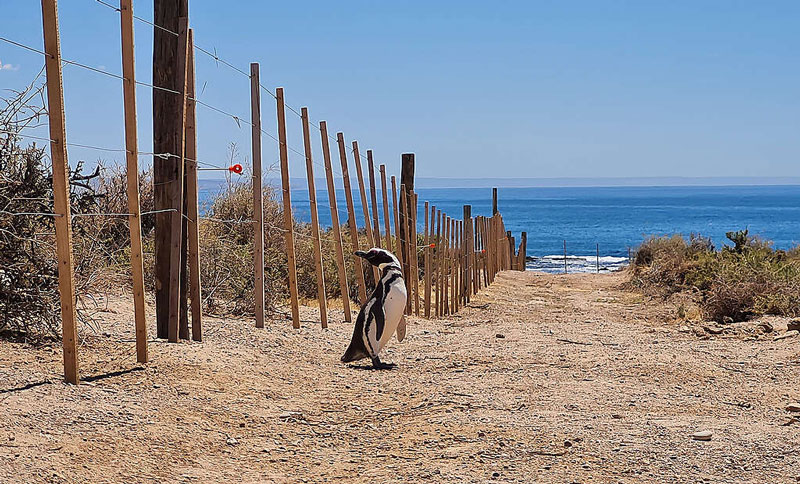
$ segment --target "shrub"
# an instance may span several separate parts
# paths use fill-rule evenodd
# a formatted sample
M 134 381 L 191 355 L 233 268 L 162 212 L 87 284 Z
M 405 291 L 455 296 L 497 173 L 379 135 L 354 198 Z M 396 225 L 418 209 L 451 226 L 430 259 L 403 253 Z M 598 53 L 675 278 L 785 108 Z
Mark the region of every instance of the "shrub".
M 800 252 L 797 247 L 787 252 L 773 249 L 771 242 L 749 235 L 747 230 L 727 233 L 734 246 L 715 250 L 709 239 L 693 235 L 688 242 L 680 236 L 660 237 L 649 237 L 638 250 L 631 269 L 631 283 L 636 287 L 665 295 L 683 291 L 697 293 L 703 317 L 721 322 L 740 321 L 755 315 L 766 314 L 800 316 Z

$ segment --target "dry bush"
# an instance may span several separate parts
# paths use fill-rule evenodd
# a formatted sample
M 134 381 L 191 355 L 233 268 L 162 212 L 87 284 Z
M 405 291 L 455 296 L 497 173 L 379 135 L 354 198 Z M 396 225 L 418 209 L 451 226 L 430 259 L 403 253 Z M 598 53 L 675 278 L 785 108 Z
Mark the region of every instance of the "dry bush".
M 630 273 L 630 281 L 633 286 L 651 293 L 667 295 L 682 291 L 695 293 L 704 317 L 721 322 L 741 321 L 755 315 L 770 314 L 789 316 L 800 316 L 800 251 L 797 247 L 789 251 L 774 250 L 770 242 L 750 235 L 746 231 L 728 232 L 728 237 L 735 245 L 716 251 L 708 239 L 694 236 L 688 242 L 680 236 L 648 238 L 637 251 Z

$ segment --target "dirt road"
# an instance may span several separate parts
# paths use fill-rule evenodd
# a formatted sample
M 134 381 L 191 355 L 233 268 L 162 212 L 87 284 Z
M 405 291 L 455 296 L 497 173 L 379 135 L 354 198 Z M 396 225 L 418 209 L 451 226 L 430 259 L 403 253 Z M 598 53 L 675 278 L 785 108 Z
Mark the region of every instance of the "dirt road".
M 344 366 L 337 361 L 349 341 L 351 326 L 334 322 L 326 332 L 308 323 L 295 331 L 283 320 L 257 331 L 250 321 L 208 318 L 203 344 L 151 343 L 152 362 L 142 368 L 134 366 L 130 305 L 111 300 L 97 334 L 87 338 L 80 350 L 82 375 L 90 380 L 76 387 L 60 383 L 60 347 L 33 348 L 21 343 L 0 342 L 0 482 L 645 482 L 800 482 L 800 420 L 792 424 L 786 405 L 800 400 L 800 338 L 773 341 L 773 335 L 743 330 L 711 335 L 675 319 L 675 307 L 619 289 L 623 275 L 556 275 L 505 273 L 457 316 L 436 322 L 412 318 L 405 343 L 392 343 L 384 360 L 399 364 L 396 370 L 380 372 Z M 692 434 L 705 429 L 713 434 L 710 441 L 693 441 Z

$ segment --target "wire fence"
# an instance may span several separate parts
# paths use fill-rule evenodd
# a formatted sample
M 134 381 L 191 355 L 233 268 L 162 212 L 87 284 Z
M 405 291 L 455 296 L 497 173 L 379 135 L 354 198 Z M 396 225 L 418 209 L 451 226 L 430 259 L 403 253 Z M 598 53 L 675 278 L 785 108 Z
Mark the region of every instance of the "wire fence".
M 324 121 L 308 121 L 305 108 L 299 110 L 285 102 L 282 89 L 271 90 L 252 74 L 220 55 L 215 48 L 205 48 L 193 43 L 188 47 L 254 83 L 275 100 L 279 117 L 277 133 L 262 129 L 260 121 L 236 114 L 235 109 L 210 103 L 186 92 L 134 79 L 82 61 L 60 57 L 60 68 L 67 66 L 133 84 L 138 87 L 180 96 L 188 103 L 233 120 L 238 127 L 246 126 L 272 140 L 281 151 L 282 199 L 290 195 L 288 157 L 325 170 L 328 187 L 328 203 L 309 200 L 309 212 L 330 209 L 333 226 L 324 238 L 335 246 L 335 255 L 321 251 L 320 225 L 297 224 L 292 215 L 292 206 L 285 199 L 283 226 L 265 220 L 257 208 L 263 204 L 254 193 L 253 215 L 229 218 L 203 214 L 197 205 L 188 209 L 157 207 L 151 210 L 107 211 L 70 213 L 71 220 L 82 217 L 105 217 L 126 219 L 132 222 L 148 215 L 170 214 L 189 224 L 189 271 L 199 274 L 199 244 L 196 233 L 202 223 L 219 224 L 232 228 L 250 224 L 263 227 L 266 234 L 284 234 L 289 261 L 294 259 L 294 238 L 312 241 L 319 267 L 335 265 L 338 269 L 346 320 L 350 321 L 349 304 L 352 289 L 345 274 L 355 272 L 360 303 L 366 302 L 366 275 L 372 270 L 358 261 L 347 265 L 340 229 L 334 219 L 344 219 L 352 250 L 369 249 L 368 245 L 390 248 L 400 259 L 409 291 L 406 313 L 440 317 L 455 313 L 484 285 L 488 285 L 501 270 L 514 269 L 524 270 L 524 241 L 517 252 L 513 241 L 506 233 L 501 216 L 479 217 L 450 218 L 425 202 L 421 217 L 417 193 L 402 184 L 397 190 L 395 177 L 391 177 L 392 190 L 386 189 L 385 166 L 381 165 L 381 197 L 374 185 L 376 176 L 370 151 L 362 153 L 354 142 L 351 149 L 346 149 L 343 133 L 330 134 Z M 25 133 L 12 123 L 6 123 L 0 130 L 7 140 L 17 137 L 72 148 L 86 149 L 104 153 L 117 153 L 166 161 L 181 160 L 194 169 L 185 171 L 197 191 L 197 171 L 212 170 L 242 173 L 241 164 L 225 165 L 188 156 L 184 153 L 150 152 L 71 142 Z M 298 149 L 288 143 L 285 132 L 285 109 L 317 129 L 322 137 L 324 163 L 314 160 L 308 148 Z M 253 254 L 263 262 L 254 266 L 256 285 L 256 327 L 265 313 L 287 315 L 273 308 L 263 312 L 264 241 L 260 245 L 254 241 Z M 288 269 L 293 324 L 299 328 L 297 278 L 293 261 Z M 15 217 L 65 217 L 57 211 L 11 211 L 0 208 L 0 215 Z M 319 268 L 315 282 L 319 288 L 320 318 L 323 328 L 327 323 L 324 281 L 327 276 Z M 1 36 L 0 42 L 46 57 L 46 63 L 57 57 L 45 50 Z M 334 175 L 343 181 L 347 209 L 339 207 L 333 182 Z M 133 14 L 134 20 L 181 39 L 182 34 Z M 137 345 L 133 350 L 142 362 L 142 347 L 146 350 L 147 334 L 137 326 Z M 251 163 L 253 190 L 263 191 L 260 161 L 258 167 Z M 358 190 L 351 189 L 348 153 L 356 159 Z M 327 140 L 337 142 L 342 170 L 335 169 Z M 192 329 L 201 322 L 201 312 L 193 305 L 199 294 L 190 296 Z M 358 156 L 369 161 L 370 187 L 366 187 Z M 142 251 L 141 235 L 131 230 L 131 247 Z M 363 227 L 358 227 L 354 201 L 357 196 L 363 213 Z M 123 15 L 123 7 L 102 0 L 93 1 Z M 153 179 L 153 187 L 185 182 L 173 179 Z M 48 88 L 64 89 L 59 76 L 58 80 L 47 78 Z M 138 176 L 138 168 L 132 176 L 128 172 L 128 184 Z M 125 350 L 117 358 L 129 357 L 132 350 Z M 170 312 L 170 331 L 177 316 Z M 58 225 L 54 236 L 61 242 Z M 260 159 L 260 153 L 253 152 L 253 160 Z M 308 168 L 308 177 L 313 179 L 313 170 Z M 134 280 L 143 276 L 134 270 Z M 180 339 L 188 339 L 188 334 L 180 334 Z M 198 278 L 190 284 L 200 286 Z M 179 236 L 188 237 L 178 228 Z M 55 206 L 55 199 L 45 203 Z M 306 147 L 311 146 L 306 134 Z M 51 115 L 43 109 L 42 116 Z

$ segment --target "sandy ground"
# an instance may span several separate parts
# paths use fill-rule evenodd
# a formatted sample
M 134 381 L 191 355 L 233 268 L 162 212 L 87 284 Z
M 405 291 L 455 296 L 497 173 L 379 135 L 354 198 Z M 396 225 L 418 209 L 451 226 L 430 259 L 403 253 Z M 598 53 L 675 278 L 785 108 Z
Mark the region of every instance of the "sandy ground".
M 777 340 L 752 325 L 711 335 L 700 327 L 675 320 L 675 307 L 620 289 L 623 275 L 556 275 L 505 273 L 458 315 L 441 321 L 412 318 L 405 343 L 393 342 L 383 360 L 397 362 L 398 369 L 382 372 L 344 366 L 338 360 L 350 337 L 351 325 L 335 322 L 326 332 L 308 322 L 298 331 L 282 320 L 258 331 L 246 320 L 208 318 L 203 344 L 151 343 L 151 364 L 134 365 L 130 304 L 111 300 L 98 334 L 86 339 L 80 352 L 84 383 L 76 387 L 60 382 L 60 347 L 35 348 L 19 343 L 0 342 L 0 482 L 542 482 L 800 482 L 800 424 L 785 407 L 800 400 L 800 337 Z M 693 441 L 692 432 L 711 430 L 712 441 Z

